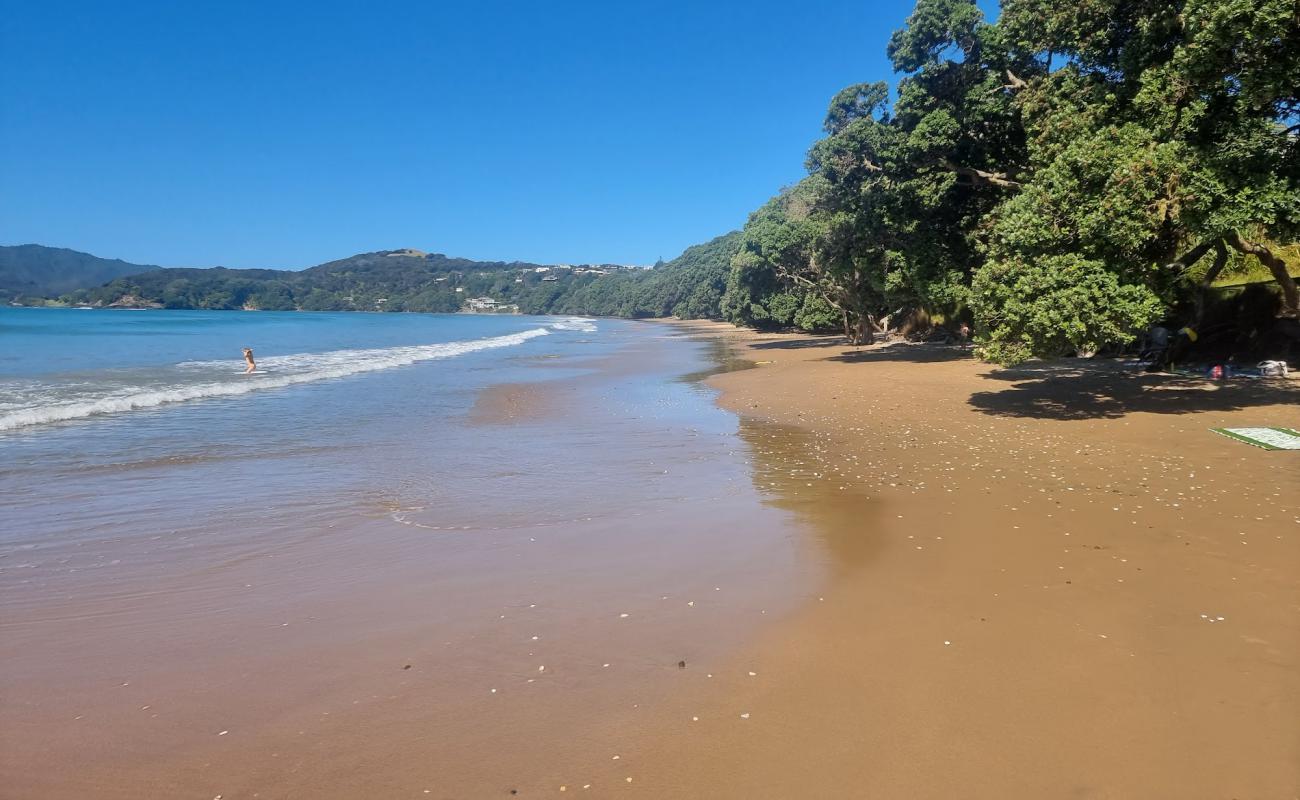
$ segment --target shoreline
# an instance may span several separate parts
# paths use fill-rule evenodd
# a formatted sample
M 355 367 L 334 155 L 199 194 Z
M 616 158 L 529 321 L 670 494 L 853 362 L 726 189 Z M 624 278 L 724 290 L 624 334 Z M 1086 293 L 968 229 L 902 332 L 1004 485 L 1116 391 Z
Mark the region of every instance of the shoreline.
M 663 782 L 640 786 L 635 795 L 751 798 L 840 795 L 894 797 L 1292 797 L 1300 795 L 1300 576 L 1299 461 L 1294 453 L 1262 451 L 1211 433 L 1210 426 L 1294 425 L 1300 381 L 1237 385 L 1118 373 L 1113 364 L 1059 363 L 999 371 L 949 347 L 903 344 L 851 348 L 835 337 L 755 333 L 720 324 L 669 322 L 686 335 L 722 339 L 758 368 L 711 377 L 721 406 L 760 423 L 804 431 L 818 457 L 808 476 L 806 515 L 830 549 L 859 556 L 836 559 L 823 595 L 760 634 L 732 665 L 757 673 L 720 695 L 683 695 L 663 716 L 667 732 L 648 741 L 640 764 Z
M 438 400 L 432 367 L 392 371 L 379 384 L 342 381 L 315 386 L 358 420 L 357 437 L 330 463 L 325 450 L 303 454 L 323 495 L 342 494 L 336 504 L 310 494 L 291 506 L 251 504 L 247 515 L 195 513 L 181 525 L 165 504 L 125 517 L 121 527 L 82 541 L 48 539 L 2 570 L 4 693 L 0 770 L 6 790 L 31 798 L 173 796 L 476 797 L 516 790 L 528 795 L 561 783 L 609 788 L 626 782 L 619 756 L 657 706 L 799 601 L 812 577 L 789 530 L 788 514 L 759 503 L 732 416 L 684 373 L 711 370 L 714 347 L 611 324 L 605 345 L 572 349 L 551 342 L 483 364 L 469 391 Z M 199 458 L 101 470 L 87 489 L 138 507 L 133 485 L 228 473 L 230 461 Z M 52 438 L 72 440 L 86 427 L 58 429 Z M 260 418 L 269 428 L 283 423 L 264 408 Z M 297 436 L 317 423 L 296 415 Z M 185 411 L 165 416 L 182 433 Z
M 389 491 L 342 517 L 276 524 L 215 569 L 210 551 L 112 552 L 134 565 L 48 607 L 10 605 L 7 690 L 24 701 L 9 708 L 8 785 L 30 797 L 152 794 L 475 797 L 502 794 L 707 798 L 874 797 L 1293 797 L 1300 789 L 1300 644 L 1295 453 L 1261 451 L 1208 432 L 1219 424 L 1294 424 L 1300 382 L 1220 384 L 1174 377 L 1120 374 L 1113 364 L 1060 363 L 997 371 L 950 347 L 905 344 L 852 348 L 837 337 L 757 333 L 722 324 L 673 322 L 657 328 L 613 330 L 623 343 L 598 355 L 562 359 L 548 351 L 509 361 L 525 371 L 481 387 L 462 412 L 469 439 L 423 438 L 412 407 L 400 416 L 417 445 L 503 437 L 555 455 L 556 483 L 512 479 L 493 526 L 472 535 L 454 533 L 475 519 Z M 576 484 L 564 462 L 582 452 L 604 466 Z M 409 466 L 394 473 L 401 486 L 422 474 Z M 484 474 L 516 469 L 508 456 Z

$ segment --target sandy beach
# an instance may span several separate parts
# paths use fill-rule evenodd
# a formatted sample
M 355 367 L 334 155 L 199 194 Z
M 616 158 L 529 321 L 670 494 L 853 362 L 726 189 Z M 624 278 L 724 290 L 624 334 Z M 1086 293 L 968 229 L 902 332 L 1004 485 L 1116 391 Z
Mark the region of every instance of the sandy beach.
M 782 485 L 781 502 L 815 524 L 834 569 L 817 601 L 768 630 L 723 671 L 724 686 L 684 692 L 665 715 L 672 733 L 658 737 L 628 770 L 651 777 L 635 793 L 644 797 L 1173 798 L 1289 798 L 1300 794 L 1300 574 L 1300 463 L 1295 453 L 1258 450 L 1209 432 L 1224 425 L 1296 425 L 1298 382 L 1209 382 L 1123 372 L 1115 363 L 1081 361 L 998 371 L 951 348 L 898 344 L 855 349 L 833 338 L 754 334 L 723 326 L 686 324 L 688 331 L 723 338 L 758 367 L 715 377 L 724 405 L 751 419 L 803 434 L 810 445 L 797 454 L 781 437 L 754 440 L 755 481 Z
M 16 488 L 5 514 L 15 538 L 0 548 L 0 798 L 226 798 L 486 797 L 553 793 L 565 782 L 607 790 L 626 783 L 616 756 L 653 727 L 654 715 L 702 665 L 720 663 L 772 620 L 802 605 L 821 578 L 793 514 L 761 502 L 736 420 L 694 376 L 718 369 L 719 344 L 689 340 L 664 327 L 602 321 L 600 329 L 550 334 L 499 358 L 394 370 L 367 379 L 328 381 L 244 405 L 201 404 L 148 417 L 137 428 L 87 423 L 12 441 L 5 481 Z M 210 430 L 235 421 L 248 431 L 242 449 Z M 133 429 L 152 436 L 157 455 L 142 459 L 139 439 L 110 437 Z M 79 448 L 103 430 L 98 463 L 87 466 Z M 69 483 L 80 493 L 73 503 L 57 503 Z
M 286 3 L 13 3 L 0 26 L 7 78 L 0 86 L 0 319 L 0 800 L 1300 800 L 1300 0 L 901 0 L 895 3 Z
M 1266 452 L 1209 432 L 1218 425 L 1296 425 L 1297 381 L 1224 383 L 1130 373 L 1114 362 L 1065 362 L 999 371 L 954 348 L 905 344 L 851 348 L 835 337 L 758 334 L 723 325 L 643 323 L 606 357 L 564 361 L 545 354 L 520 360 L 520 378 L 479 391 L 465 410 L 465 443 L 497 435 L 505 449 L 526 441 L 541 466 L 584 453 L 583 472 L 507 476 L 492 527 L 457 533 L 483 514 L 473 505 L 400 503 L 413 489 L 368 499 L 349 513 L 269 515 L 275 525 L 225 543 L 228 525 L 213 521 L 191 535 L 79 545 L 62 560 L 6 573 L 3 798 L 108 797 L 284 798 L 564 796 L 674 798 L 1291 798 L 1300 794 L 1300 504 L 1300 461 L 1294 452 Z M 416 459 L 428 423 L 408 409 L 382 458 L 402 487 L 438 465 Z M 512 466 L 510 457 L 483 455 L 464 462 L 484 480 Z

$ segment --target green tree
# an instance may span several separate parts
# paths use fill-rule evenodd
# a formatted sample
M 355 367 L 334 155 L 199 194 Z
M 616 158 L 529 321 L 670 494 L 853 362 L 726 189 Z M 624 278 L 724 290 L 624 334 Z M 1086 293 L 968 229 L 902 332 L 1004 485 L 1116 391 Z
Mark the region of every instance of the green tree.
M 1293 0 L 1204 0 L 1054 4 L 1036 0 L 1017 0 L 1006 5 L 1000 26 L 1013 51 L 1039 64 L 1029 78 L 1009 87 L 1024 121 L 1031 173 L 1020 192 L 993 213 L 986 264 L 975 281 L 973 298 L 985 355 L 1001 362 L 1091 348 L 1103 341 L 1123 341 L 1164 313 L 1178 295 L 1197 291 L 1196 281 L 1212 282 L 1226 262 L 1227 247 L 1260 260 L 1283 288 L 1283 315 L 1300 313 L 1300 295 L 1269 240 L 1293 241 L 1300 212 L 1300 177 L 1294 124 L 1300 80 L 1300 23 Z M 1216 261 L 1208 271 L 1192 267 L 1211 252 Z M 1060 329 L 1049 334 L 1042 323 L 1055 317 Z M 1049 273 L 1067 264 L 1066 277 Z

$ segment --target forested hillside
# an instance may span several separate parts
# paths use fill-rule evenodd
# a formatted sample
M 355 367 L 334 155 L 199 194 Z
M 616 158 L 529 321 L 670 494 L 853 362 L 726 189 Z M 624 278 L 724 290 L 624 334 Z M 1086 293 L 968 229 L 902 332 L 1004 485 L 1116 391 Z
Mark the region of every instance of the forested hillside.
M 29 244 L 16 246 L 0 246 L 0 298 L 38 298 L 56 296 L 82 288 L 95 287 L 122 275 L 135 274 L 158 268 L 151 265 L 134 264 L 115 259 L 106 259 L 70 249 Z
M 122 304 L 184 309 L 231 310 L 235 309 L 331 311 L 366 310 L 442 312 L 457 311 L 465 298 L 501 291 L 507 287 L 523 289 L 539 283 L 552 268 L 521 262 L 479 262 L 410 250 L 393 250 L 356 255 L 299 271 L 251 269 L 163 269 L 120 278 L 98 288 L 69 293 L 60 299 L 65 303 L 104 306 Z
M 523 313 L 560 313 L 631 317 L 676 316 L 687 318 L 720 318 L 719 305 L 740 233 L 734 232 L 689 249 L 672 261 L 645 270 L 614 265 L 551 266 L 520 262 L 480 262 L 409 250 L 384 251 L 362 254 L 299 271 L 247 269 L 160 269 L 119 278 L 101 287 L 70 292 L 60 299 L 66 304 L 104 306 L 148 306 L 182 309 L 232 310 L 237 309 L 338 311 L 357 310 L 452 312 L 461 310 L 469 298 L 488 297 L 500 303 L 517 305 Z
M 443 312 L 458 310 L 464 297 L 487 292 L 512 281 L 516 275 L 533 274 L 539 265 L 525 263 L 479 262 L 410 250 L 392 250 L 358 255 L 299 271 L 240 269 L 166 269 L 121 278 L 96 289 L 72 293 L 61 299 L 73 304 L 110 305 L 126 301 L 134 305 L 154 305 L 167 308 L 228 310 L 233 309 L 330 311 L 351 310 L 377 310 Z
M 732 232 L 703 244 L 690 247 L 680 256 L 651 270 L 630 271 L 604 276 L 582 275 L 540 286 L 540 291 L 525 295 L 518 301 L 522 310 L 528 313 L 584 314 L 635 318 L 658 317 L 676 317 L 684 319 L 721 319 L 720 305 L 732 259 L 737 250 L 740 233 Z

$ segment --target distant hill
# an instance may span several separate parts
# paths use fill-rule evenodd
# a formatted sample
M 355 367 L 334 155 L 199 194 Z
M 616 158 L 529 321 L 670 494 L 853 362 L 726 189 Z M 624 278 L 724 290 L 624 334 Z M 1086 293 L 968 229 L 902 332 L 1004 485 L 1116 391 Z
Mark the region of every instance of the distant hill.
M 86 253 L 64 248 L 56 248 L 33 244 L 13 246 L 0 246 L 0 298 L 33 297 L 56 297 L 76 290 L 100 286 L 119 277 L 161 269 L 157 266 L 135 264 L 116 259 L 105 259 Z
M 298 271 L 261 269 L 191 268 L 164 268 L 118 277 L 101 286 L 64 293 L 59 299 L 62 303 L 97 306 L 131 306 L 218 310 L 400 311 L 457 312 L 467 298 L 482 295 L 504 296 L 524 283 L 513 278 L 527 274 L 529 286 L 540 281 L 545 271 L 561 269 L 520 262 L 481 262 L 404 249 L 359 254 Z
M 118 262 L 126 272 L 98 285 L 49 294 L 42 301 L 28 288 L 21 302 L 39 304 L 215 310 L 456 312 L 471 307 L 470 299 L 489 298 L 497 302 L 487 306 L 517 309 L 525 313 L 583 314 L 628 317 L 718 318 L 730 262 L 739 245 L 738 231 L 687 249 L 680 257 L 651 269 L 609 264 L 543 265 L 527 262 L 484 262 L 407 249 L 363 253 L 301 270 L 139 267 Z

